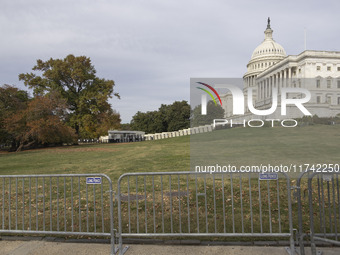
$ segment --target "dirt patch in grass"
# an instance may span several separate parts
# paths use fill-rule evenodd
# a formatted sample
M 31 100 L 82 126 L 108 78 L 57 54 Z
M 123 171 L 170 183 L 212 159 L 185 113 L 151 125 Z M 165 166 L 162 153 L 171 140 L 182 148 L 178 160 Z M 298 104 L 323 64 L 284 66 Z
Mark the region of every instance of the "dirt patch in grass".
M 109 152 L 118 151 L 118 149 L 109 148 L 97 147 L 84 147 L 81 145 L 79 146 L 67 146 L 61 147 L 43 148 L 35 149 L 25 150 L 25 152 L 32 152 L 41 151 L 56 152 L 56 153 L 63 152 L 68 152 L 66 153 L 73 152 Z M 4 152 L 7 153 L 9 152 Z
M 118 151 L 117 149 L 109 148 L 96 147 L 94 148 L 84 148 L 81 147 L 77 148 L 67 148 L 67 152 L 109 152 Z M 54 148 L 53 150 L 56 152 L 63 152 L 66 150 L 63 148 Z

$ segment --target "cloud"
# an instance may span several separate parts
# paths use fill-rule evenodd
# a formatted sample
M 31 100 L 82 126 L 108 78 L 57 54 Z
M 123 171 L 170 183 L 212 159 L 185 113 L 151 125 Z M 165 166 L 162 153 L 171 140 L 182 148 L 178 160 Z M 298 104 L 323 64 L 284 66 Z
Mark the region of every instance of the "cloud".
M 100 0 L 96 1 L 53 1 L 41 0 L 23 1 L 13 0 L 4 2 L 0 11 L 1 36 L 0 45 L 0 83 L 15 84 L 23 88 L 17 77 L 19 73 L 30 71 L 37 59 L 62 58 L 68 54 L 83 55 L 90 57 L 100 77 L 116 80 L 116 91 L 122 95 L 122 100 L 114 99 L 110 101 L 115 109 L 120 112 L 124 123 L 128 122 L 137 111 L 155 110 L 163 103 L 169 104 L 176 100 L 189 100 L 189 83 L 191 77 L 242 77 L 246 70 L 246 65 L 253 51 L 263 40 L 267 16 L 271 17 L 275 40 L 283 46 L 288 54 L 299 54 L 303 49 L 304 28 L 307 29 L 308 49 L 339 50 L 339 24 L 337 20 L 339 5 L 338 1 L 329 1 L 323 5 L 309 1 L 221 1 L 195 0 L 183 1 L 133 1 L 129 0 L 123 1 Z

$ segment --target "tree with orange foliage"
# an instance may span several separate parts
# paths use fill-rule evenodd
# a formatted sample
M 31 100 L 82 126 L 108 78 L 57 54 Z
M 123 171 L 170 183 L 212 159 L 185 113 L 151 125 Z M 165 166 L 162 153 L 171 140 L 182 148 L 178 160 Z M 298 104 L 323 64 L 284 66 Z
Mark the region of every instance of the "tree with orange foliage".
M 65 101 L 56 94 L 53 93 L 45 96 L 37 96 L 28 103 L 26 108 L 16 111 L 9 115 L 4 120 L 4 125 L 6 130 L 12 137 L 14 142 L 12 144 L 12 150 L 20 151 L 24 148 L 28 148 L 52 145 L 73 144 L 76 140 L 76 136 L 74 131 L 71 127 L 67 126 L 64 122 L 66 114 L 66 107 Z
M 29 99 L 28 93 L 13 86 L 7 85 L 3 85 L 5 86 L 0 87 L 0 144 L 10 144 L 14 147 L 16 147 L 16 141 L 14 137 L 15 135 L 7 130 L 5 124 L 5 120 L 9 119 L 15 113 L 22 110 L 26 109 Z

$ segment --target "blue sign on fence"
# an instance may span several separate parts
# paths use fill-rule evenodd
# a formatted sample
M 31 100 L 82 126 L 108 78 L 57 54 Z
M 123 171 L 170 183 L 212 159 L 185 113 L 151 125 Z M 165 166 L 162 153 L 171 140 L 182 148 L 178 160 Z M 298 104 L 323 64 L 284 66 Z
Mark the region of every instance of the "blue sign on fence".
M 278 178 L 278 173 L 260 173 L 259 176 L 259 180 L 277 180 Z
M 102 182 L 102 178 L 100 177 L 87 177 L 86 180 L 86 184 L 101 184 Z

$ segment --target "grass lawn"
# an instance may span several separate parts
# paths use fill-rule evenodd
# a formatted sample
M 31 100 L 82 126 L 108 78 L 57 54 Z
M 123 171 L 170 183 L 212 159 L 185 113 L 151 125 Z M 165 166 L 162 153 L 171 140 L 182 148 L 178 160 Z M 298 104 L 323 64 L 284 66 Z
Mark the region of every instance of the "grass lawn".
M 189 137 L 179 137 L 173 139 L 128 143 L 86 145 L 41 149 L 19 152 L 21 153 L 4 153 L 0 154 L 0 174 L 58 174 L 81 173 L 103 173 L 109 175 L 115 184 L 120 175 L 127 172 L 154 171 L 183 171 L 188 170 L 190 161 L 189 158 Z
M 340 164 L 340 126 L 316 125 L 312 126 L 289 128 L 236 128 L 228 130 L 222 130 L 206 134 L 201 134 L 191 137 L 191 155 L 194 155 L 199 163 L 201 158 L 202 164 L 217 162 L 221 163 L 234 165 L 238 167 L 245 165 L 272 165 L 309 164 L 328 163 Z
M 103 173 L 109 175 L 114 183 L 120 175 L 127 172 L 190 171 L 190 136 L 160 140 L 131 143 L 86 145 L 32 150 L 18 153 L 0 153 L 0 174 L 32 174 L 85 173 Z M 340 126 L 315 125 L 306 127 L 288 128 L 236 128 L 191 136 L 192 153 L 200 156 L 199 148 L 209 148 L 202 151 L 202 158 L 212 155 L 225 158 L 226 163 L 234 165 L 238 167 L 242 165 L 278 164 L 295 164 L 340 163 Z
M 315 125 L 306 127 L 288 128 L 237 128 L 207 133 L 161 140 L 121 144 L 105 144 L 85 145 L 31 150 L 18 153 L 0 153 L 0 175 L 11 174 L 59 174 L 82 173 L 105 173 L 112 179 L 115 191 L 119 176 L 124 173 L 131 172 L 188 171 L 190 167 L 190 142 L 192 151 L 197 156 L 211 156 L 224 157 L 227 163 L 235 166 L 269 164 L 293 164 L 340 163 L 340 126 Z M 271 222 L 274 230 L 287 222 L 287 206 L 284 189 L 278 193 L 276 183 L 262 186 L 260 193 L 257 179 L 249 180 L 240 179 L 239 185 L 235 182 L 232 195 L 228 181 L 223 185 L 218 178 L 214 184 L 209 178 L 206 182 L 208 203 L 207 207 L 208 213 L 209 229 L 216 227 L 220 230 L 224 228 L 231 232 L 231 200 L 235 205 L 235 226 L 237 233 L 244 229 L 240 222 L 245 221 L 245 231 L 250 231 L 250 222 L 254 222 L 254 232 L 258 232 L 260 227 L 256 212 L 259 207 L 256 201 L 251 205 L 248 195 L 258 197 L 262 193 L 261 201 L 263 208 L 264 225 L 267 229 Z M 166 224 L 165 229 L 169 228 L 169 219 L 174 220 L 173 225 L 187 227 L 191 220 L 191 231 L 195 232 L 198 224 L 194 224 L 198 218 L 195 210 L 196 202 L 196 193 L 202 192 L 204 182 L 198 182 L 201 191 L 196 191 L 192 185 L 187 189 L 186 180 L 173 179 L 170 187 L 168 178 L 164 183 L 165 192 L 178 190 L 178 194 L 184 190 L 188 192 L 189 196 L 177 197 L 175 193 L 172 198 L 166 197 L 162 200 L 159 194 L 153 195 L 153 190 L 148 179 L 147 186 L 141 185 L 134 187 L 135 179 L 131 180 L 131 188 L 130 193 L 131 197 L 147 197 L 147 201 L 143 200 L 138 205 L 138 198 L 134 202 L 129 209 L 125 200 L 122 204 L 122 211 L 124 218 L 131 213 L 133 220 L 139 211 L 141 223 L 146 220 L 159 232 L 162 228 L 159 214 L 163 207 Z M 64 219 L 60 219 L 61 225 L 71 221 L 69 217 L 70 209 L 66 209 L 66 205 L 59 204 L 59 198 L 67 200 L 66 204 L 74 206 L 75 215 L 79 211 L 87 212 L 90 204 L 81 205 L 70 201 L 69 193 L 63 194 L 62 178 L 60 184 L 52 183 L 53 189 L 49 188 L 48 183 L 43 183 L 33 180 L 32 198 L 26 182 L 19 185 L 19 205 L 24 204 L 20 208 L 26 216 L 32 203 L 33 216 L 38 223 L 45 218 L 39 215 L 45 215 L 45 201 L 47 213 L 49 206 L 60 208 L 61 212 L 66 212 Z M 226 194 L 224 198 L 228 226 L 223 226 L 223 200 L 221 196 L 224 190 Z M 237 206 L 241 195 L 240 185 L 242 181 L 243 211 Z M 16 197 L 6 193 L 5 202 L 14 210 L 15 204 L 10 205 L 8 200 Z M 155 178 L 155 190 L 160 192 L 160 180 Z M 143 206 L 148 208 L 147 214 L 152 217 L 144 218 L 144 211 Z M 123 190 L 124 196 L 128 197 L 126 181 Z M 178 205 L 182 204 L 182 211 L 178 208 L 171 208 L 172 204 Z M 205 227 L 203 218 L 199 223 L 201 230 Z M 281 221 L 277 222 L 277 216 L 281 208 Z M 204 201 L 200 196 L 200 207 L 204 208 Z M 294 225 L 297 226 L 297 216 L 294 212 Z M 293 198 L 293 208 L 296 213 L 296 201 Z M 283 196 L 279 208 L 278 195 Z M 125 231 L 128 231 L 128 222 L 124 222 Z M 137 222 L 131 222 L 133 232 Z M 12 185 L 12 195 L 16 192 L 14 185 Z M 214 201 L 215 191 L 217 204 L 215 209 Z M 67 184 L 66 192 L 73 189 Z M 102 215 L 101 219 L 108 219 L 108 215 Z M 153 225 L 153 218 L 157 221 L 159 225 Z M 53 218 L 53 225 L 60 221 Z M 254 218 L 250 215 L 253 206 Z M 287 230 L 287 225 L 282 226 L 282 230 Z M 304 210 L 304 215 L 308 218 L 308 212 Z M 190 219 L 184 218 L 190 213 Z M 157 211 L 151 210 L 154 205 Z M 205 214 L 200 211 L 201 218 Z M 216 211 L 218 219 L 214 217 Z M 10 216 L 6 211 L 6 218 Z M 308 221 L 304 223 L 307 228 Z M 32 199 L 26 200 L 27 196 Z M 175 215 L 173 219 L 171 212 Z M 60 186 L 60 190 L 55 189 Z

